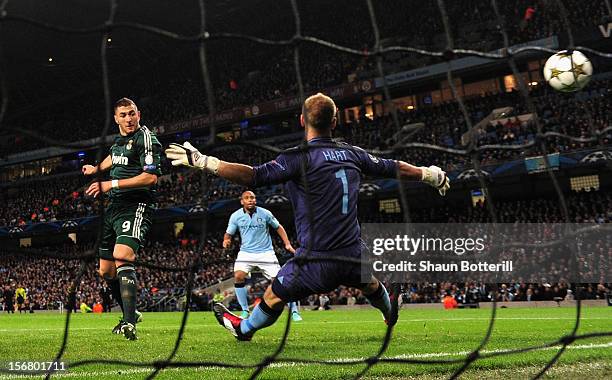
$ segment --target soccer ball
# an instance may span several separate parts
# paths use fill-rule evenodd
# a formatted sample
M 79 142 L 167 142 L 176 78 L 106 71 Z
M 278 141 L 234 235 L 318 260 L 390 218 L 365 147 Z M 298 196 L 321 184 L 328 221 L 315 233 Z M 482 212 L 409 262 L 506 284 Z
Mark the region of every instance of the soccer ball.
M 590 60 L 580 52 L 575 50 L 572 51 L 564 50 L 555 54 L 548 59 L 544 67 L 543 72 L 545 78 L 549 85 L 556 90 L 564 92 L 573 92 L 582 89 L 590 80 L 593 70 Z

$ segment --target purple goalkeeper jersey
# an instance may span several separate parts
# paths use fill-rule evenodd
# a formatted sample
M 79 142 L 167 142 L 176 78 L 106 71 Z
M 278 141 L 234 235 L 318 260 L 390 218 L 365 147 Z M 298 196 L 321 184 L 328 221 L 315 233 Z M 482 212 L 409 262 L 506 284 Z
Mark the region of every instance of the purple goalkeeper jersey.
M 309 152 L 300 152 L 297 147 L 280 154 L 276 159 L 258 166 L 254 167 L 254 186 L 282 183 L 286 183 L 286 189 L 294 210 L 298 241 L 302 247 L 308 247 L 311 235 L 313 236 L 313 246 L 309 248 L 314 251 L 329 251 L 354 245 L 360 241 L 360 228 L 357 217 L 357 206 L 361 174 L 383 177 L 396 177 L 397 161 L 373 156 L 362 149 L 348 144 L 335 142 L 330 138 L 315 138 L 307 142 L 310 147 Z M 313 226 L 309 222 L 308 202 L 302 179 L 302 161 L 305 165 L 306 177 L 312 210 Z

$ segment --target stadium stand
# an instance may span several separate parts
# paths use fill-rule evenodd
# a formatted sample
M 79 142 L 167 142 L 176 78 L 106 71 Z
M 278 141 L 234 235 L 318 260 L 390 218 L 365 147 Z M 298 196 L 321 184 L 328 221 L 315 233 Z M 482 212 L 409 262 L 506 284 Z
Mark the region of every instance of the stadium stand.
M 55 259 L 21 258 L 0 257 L 1 288 L 19 283 L 28 289 L 29 299 L 33 309 L 57 309 L 65 297 L 70 281 L 70 274 L 75 271 L 78 263 Z M 178 267 L 184 266 L 201 256 L 204 261 L 204 268 L 197 274 L 195 284 L 197 288 L 204 289 L 231 277 L 234 258 L 237 252 L 228 252 L 221 248 L 222 232 L 204 242 L 199 241 L 199 237 L 180 235 L 172 241 L 156 241 L 145 249 L 147 262 Z M 173 299 L 172 307 L 177 307 L 176 300 L 185 292 L 181 285 L 186 282 L 185 273 L 138 268 L 141 292 L 139 301 L 142 309 L 155 310 L 163 300 Z M 505 285 L 508 294 L 498 293 L 499 300 L 551 300 L 555 297 L 567 297 L 567 288 L 574 292 L 581 291 L 585 299 L 603 299 L 609 288 L 608 284 L 584 284 L 584 290 L 575 284 L 509 283 Z M 500 223 L 551 223 L 560 222 L 562 218 L 554 200 L 543 198 L 498 202 L 497 212 Z M 449 293 L 461 303 L 469 302 L 466 294 L 477 288 L 479 302 L 491 302 L 493 289 L 490 284 L 463 284 L 442 282 L 435 284 L 430 283 L 412 284 L 406 287 L 404 303 L 439 303 L 443 295 Z M 568 197 L 570 216 L 573 221 L 580 223 L 612 223 L 612 195 L 602 192 L 573 194 Z M 431 209 L 413 210 L 414 222 L 483 223 L 491 221 L 483 203 L 475 205 L 449 205 L 433 213 Z M 102 300 L 99 291 L 103 284 L 93 271 L 83 277 L 77 300 L 91 305 Z M 358 290 L 351 288 L 340 288 L 328 295 L 330 305 L 352 303 L 363 304 L 365 299 Z M 375 216 L 361 215 L 363 223 L 386 222 L 401 222 L 401 216 L 380 214 Z M 56 248 L 68 256 L 84 252 L 92 246 L 67 244 Z M 199 291 L 200 308 L 205 307 L 214 294 Z M 264 291 L 256 286 L 251 289 L 252 301 Z M 317 305 L 318 298 L 304 299 L 303 304 Z M 280 245 L 276 243 L 277 251 L 280 252 Z
M 221 44 L 211 44 L 216 53 L 213 69 L 217 108 L 223 110 L 250 105 L 295 94 L 295 86 L 291 52 L 285 49 L 259 49 L 246 43 L 238 42 L 239 46 L 228 49 Z M 203 89 L 193 78 L 198 72 L 185 72 L 181 59 L 163 60 L 157 69 L 169 74 L 157 76 L 171 80 L 153 82 L 135 77 L 130 83 L 130 89 L 117 88 L 118 93 L 129 94 L 135 88 L 142 89 L 136 98 L 141 107 L 146 125 L 157 126 L 184 120 L 206 113 Z M 15 127 L 34 130 L 47 136 L 65 141 L 76 141 L 97 137 L 105 115 L 94 95 L 69 99 L 64 96 L 50 103 L 46 102 L 33 112 L 31 107 L 16 119 L 6 121 Z M 381 24 L 381 33 L 389 44 L 401 43 L 430 50 L 444 49 L 444 38 L 437 9 L 415 1 L 376 5 L 378 16 L 386 21 Z M 335 2 L 334 9 L 341 10 L 342 17 L 336 17 L 333 11 L 323 17 L 312 9 L 303 11 L 305 33 L 359 49 L 367 49 L 371 44 L 371 31 L 357 26 L 369 24 L 367 10 L 363 4 L 348 6 L 348 2 Z M 301 59 L 306 91 L 344 83 L 350 78 L 375 77 L 374 61 L 336 53 L 317 46 Z M 550 3 L 542 2 L 521 1 L 501 4 L 500 10 L 506 19 L 512 45 L 560 34 L 563 30 L 559 10 Z M 455 46 L 489 51 L 503 46 L 500 35 L 496 32 L 491 8 L 486 0 L 474 0 L 467 2 L 447 4 L 449 13 L 462 16 L 451 18 L 451 27 L 456 37 Z M 575 16 L 570 19 L 572 27 L 578 29 L 599 24 L 608 18 L 604 2 L 583 2 L 572 0 L 565 2 L 565 8 Z M 40 148 L 40 144 L 30 137 L 12 133 L 1 138 L 0 157 Z M 430 58 L 418 58 L 404 55 L 385 61 L 385 72 L 391 73 L 438 62 Z M 262 35 L 270 37 L 291 35 L 292 31 L 287 23 L 279 22 L 275 31 L 261 31 Z M 404 22 L 401 15 L 419 11 L 423 18 L 431 21 L 426 25 Z M 68 107 L 58 107 L 58 102 L 70 103 L 77 99 L 79 103 L 79 114 L 75 118 Z M 235 55 L 244 53 L 251 58 L 248 69 L 240 66 L 241 60 Z M 281 20 L 292 15 L 281 12 L 276 16 Z M 525 13 L 529 6 L 534 10 L 529 18 Z M 465 18 L 473 20 L 469 25 L 460 22 Z M 408 40 L 395 36 L 412 36 Z M 341 24 L 343 33 L 336 32 Z M 143 68 L 135 67 L 135 72 Z
M 36 222 L 61 220 L 93 215 L 97 212 L 90 199 L 82 196 L 86 180 L 77 172 L 73 171 L 65 174 L 18 180 L 0 187 L 0 199 L 8 206 L 0 211 L 0 226 L 13 226 Z M 577 137 L 592 137 L 611 125 L 612 106 L 609 101 L 611 89 L 611 80 L 602 80 L 592 84 L 588 90 L 573 98 L 568 98 L 550 90 L 541 88 L 532 88 L 532 95 L 542 122 L 544 131 L 562 133 Z M 496 144 L 504 145 L 523 144 L 535 140 L 535 127 L 531 120 L 521 121 L 516 117 L 526 113 L 524 104 L 516 92 L 492 94 L 467 100 L 466 104 L 473 121 L 482 120 L 490 110 L 503 107 L 511 107 L 512 111 L 504 123 L 498 122 L 478 131 L 478 146 Z M 467 132 L 467 126 L 459 115 L 456 102 L 449 102 L 444 104 L 399 113 L 402 125 L 424 123 L 428 128 L 421 128 L 411 136 L 412 141 L 439 145 L 450 148 L 461 148 L 461 135 Z M 399 132 L 395 126 L 389 115 L 370 118 L 364 117 L 341 126 L 338 136 L 353 144 L 377 150 L 384 150 L 390 147 Z M 164 168 L 171 173 L 159 186 L 160 207 L 198 203 L 201 185 L 201 177 L 168 167 Z M 467 163 L 463 157 L 421 149 L 410 148 L 404 150 L 398 158 L 415 163 L 430 162 L 448 170 L 464 167 Z M 612 140 L 612 130 L 600 136 L 599 141 L 582 143 L 559 138 L 548 139 L 548 153 L 577 151 L 598 146 L 608 146 Z M 274 157 L 271 153 L 249 147 L 228 147 L 218 152 L 221 159 L 230 158 L 252 164 L 261 163 Z M 238 196 L 242 188 L 228 183 L 224 180 L 207 178 L 208 200 L 232 199 Z M 492 149 L 483 152 L 480 157 L 482 164 L 491 164 L 543 153 L 536 149 L 517 151 L 503 151 Z M 286 140 L 283 134 L 272 139 L 274 145 L 287 146 L 299 144 L 299 138 Z M 60 166 L 60 172 L 68 168 Z

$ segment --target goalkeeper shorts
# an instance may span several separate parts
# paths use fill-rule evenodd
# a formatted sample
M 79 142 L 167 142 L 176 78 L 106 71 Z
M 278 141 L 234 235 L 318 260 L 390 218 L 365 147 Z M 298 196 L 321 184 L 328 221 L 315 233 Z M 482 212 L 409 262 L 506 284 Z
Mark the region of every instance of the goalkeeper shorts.
M 281 268 L 272 284 L 272 291 L 285 302 L 297 301 L 307 297 L 312 294 L 327 293 L 342 285 L 350 287 L 362 288 L 370 282 L 361 280 L 371 278 L 371 271 L 368 266 L 363 266 L 359 263 L 355 263 L 325 259 L 305 262 L 299 266 L 293 258 Z M 322 252 L 312 251 L 308 253 L 308 257 L 327 256 L 340 256 L 354 258 L 361 258 L 362 250 L 368 249 L 362 241 L 354 245 L 340 249 Z M 305 250 L 299 247 L 295 256 L 300 256 L 306 254 Z

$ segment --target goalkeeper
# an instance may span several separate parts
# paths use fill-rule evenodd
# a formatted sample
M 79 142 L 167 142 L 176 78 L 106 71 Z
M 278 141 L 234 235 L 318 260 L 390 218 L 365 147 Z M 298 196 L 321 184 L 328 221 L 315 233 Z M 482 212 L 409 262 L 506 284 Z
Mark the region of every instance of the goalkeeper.
M 360 229 L 357 217 L 357 204 L 361 174 L 395 178 L 398 171 L 402 179 L 419 180 L 437 189 L 444 196 L 450 185 L 447 175 L 438 166 L 416 167 L 405 162 L 375 157 L 360 148 L 332 141 L 332 132 L 337 124 L 337 109 L 332 99 L 319 93 L 305 100 L 300 121 L 305 130 L 308 151 L 291 149 L 281 154 L 274 160 L 255 167 L 222 161 L 214 157 L 203 155 L 187 142 L 183 145 L 173 144 L 165 152 L 174 165 L 184 165 L 198 168 L 236 183 L 252 187 L 286 182 L 286 189 L 294 209 L 296 229 L 300 246 L 295 255 L 324 256 L 341 256 L 360 259 L 365 247 L 360 237 Z M 256 331 L 271 325 L 277 320 L 286 303 L 304 298 L 311 294 L 326 293 L 342 285 L 359 288 L 373 306 L 381 311 L 386 323 L 392 325 L 397 321 L 397 315 L 393 315 L 389 295 L 383 284 L 373 277 L 367 282 L 362 282 L 360 264 L 325 260 L 304 262 L 298 266 L 293 259 L 283 266 L 275 279 L 265 292 L 263 301 L 259 303 L 247 319 L 243 319 L 231 313 L 221 304 L 214 304 L 213 309 L 218 322 L 227 329 L 239 340 L 250 340 Z M 308 193 L 303 184 L 308 183 Z M 305 179 L 302 175 L 303 167 L 305 171 Z M 316 221 L 311 226 L 310 220 Z

